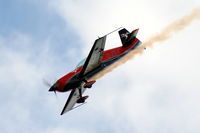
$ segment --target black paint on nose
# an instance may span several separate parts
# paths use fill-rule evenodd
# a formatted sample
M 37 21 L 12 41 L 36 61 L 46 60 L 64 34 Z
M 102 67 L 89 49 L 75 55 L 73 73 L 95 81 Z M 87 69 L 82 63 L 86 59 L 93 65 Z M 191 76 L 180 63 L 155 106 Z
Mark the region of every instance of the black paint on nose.
M 52 87 L 48 90 L 51 91 L 55 91 L 57 89 L 53 86 L 55 85 L 51 86 Z

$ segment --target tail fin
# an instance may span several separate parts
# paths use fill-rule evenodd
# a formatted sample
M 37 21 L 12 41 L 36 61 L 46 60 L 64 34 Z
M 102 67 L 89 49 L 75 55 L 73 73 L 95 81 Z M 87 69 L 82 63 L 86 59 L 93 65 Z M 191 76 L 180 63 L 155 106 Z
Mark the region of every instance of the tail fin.
M 130 46 L 130 44 L 134 38 L 135 38 L 137 34 L 139 29 L 137 29 L 131 32 L 131 33 L 124 28 L 118 32 L 122 43 L 123 47 L 127 47 L 129 44 Z

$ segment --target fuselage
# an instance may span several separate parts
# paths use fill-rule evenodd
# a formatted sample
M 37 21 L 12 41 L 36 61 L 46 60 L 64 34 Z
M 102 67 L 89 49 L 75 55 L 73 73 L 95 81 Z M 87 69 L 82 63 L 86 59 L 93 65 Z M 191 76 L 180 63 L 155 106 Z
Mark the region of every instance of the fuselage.
M 77 77 L 83 68 L 83 65 L 76 68 L 72 71 L 64 76 L 58 80 L 57 81 L 52 87 L 53 87 L 52 90 L 54 89 L 54 91 L 65 92 L 71 90 L 80 86 L 83 81 L 83 80 L 87 79 L 88 80 L 92 77 L 108 67 L 108 66 L 112 65 L 112 64 L 120 59 L 131 51 L 137 48 L 137 46 L 141 44 L 140 39 L 139 41 L 136 37 L 130 44 L 129 46 L 123 47 L 123 46 L 111 49 L 104 51 L 101 60 L 101 65 L 90 72 L 89 72 L 82 78 L 81 79 Z

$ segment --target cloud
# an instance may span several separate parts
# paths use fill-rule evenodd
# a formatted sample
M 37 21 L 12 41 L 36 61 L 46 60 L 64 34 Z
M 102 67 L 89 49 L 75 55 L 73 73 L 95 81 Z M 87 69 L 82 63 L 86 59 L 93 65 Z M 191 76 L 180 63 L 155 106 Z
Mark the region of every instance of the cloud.
M 193 117 L 198 115 L 199 108 L 197 108 L 199 99 L 197 95 L 198 89 L 200 85 L 198 81 L 200 74 L 198 70 L 199 66 L 198 57 L 200 56 L 198 50 L 198 36 L 199 32 L 197 29 L 199 22 L 195 20 L 191 25 L 182 32 L 174 35 L 172 39 L 160 45 L 154 45 L 153 49 L 147 49 L 142 56 L 138 56 L 129 62 L 105 76 L 97 82 L 92 92 L 87 92 L 92 96 L 90 99 L 90 109 L 97 114 L 102 116 L 106 119 L 111 120 L 110 128 L 117 132 L 124 131 L 128 132 L 132 131 L 140 133 L 147 132 L 191 132 L 191 126 L 194 132 L 198 132 L 199 128 L 195 123 L 200 121 L 199 117 Z M 135 26 L 141 29 L 139 33 L 138 38 L 144 41 L 151 35 L 161 30 L 165 26 L 189 12 L 200 3 L 195 0 L 192 2 L 181 3 L 174 1 L 161 2 L 156 0 L 152 2 L 144 1 L 102 1 L 65 1 L 61 0 L 58 2 L 53 2 L 49 4 L 69 23 L 74 27 L 87 44 L 85 51 L 90 48 L 92 44 L 91 40 L 96 38 L 99 34 L 103 35 L 109 31 L 122 25 L 132 30 Z M 100 118 L 96 118 L 96 121 L 105 121 Z M 119 43 L 107 44 L 112 46 L 119 44 Z M 116 36 L 110 42 L 115 42 Z M 179 7 L 180 4 L 184 6 Z
M 0 99 L 1 108 L 0 112 L 2 121 L 0 122 L 1 128 L 4 132 L 26 132 L 30 129 L 30 132 L 40 131 L 39 124 L 38 120 L 43 122 L 47 120 L 37 119 L 41 115 L 47 113 L 48 107 L 52 106 L 53 102 L 48 99 L 48 95 L 46 87 L 42 83 L 42 78 L 43 78 L 50 73 L 53 72 L 52 65 L 56 58 L 49 59 L 49 57 L 53 57 L 57 55 L 52 55 L 50 50 L 48 49 L 50 42 L 45 40 L 39 43 L 30 36 L 26 34 L 20 33 L 14 33 L 7 37 L 0 37 L 0 54 L 1 58 L 0 67 L 0 75 L 1 93 L 2 95 Z M 44 44 L 42 45 L 37 45 L 37 47 L 33 44 Z M 56 70 L 55 65 L 53 70 Z
M 50 3 L 50 6 L 54 8 L 67 22 L 71 23 L 74 28 L 83 36 L 86 41 L 91 40 L 91 39 L 87 37 L 91 36 L 93 38 L 103 35 L 108 32 L 118 27 L 123 26 L 134 28 L 133 25 L 137 28 L 146 25 L 144 20 L 149 20 L 149 24 L 151 24 L 151 20 L 156 17 L 150 12 L 152 12 L 151 8 L 147 8 L 148 4 L 149 3 L 144 3 L 147 1 L 140 1 L 136 2 L 128 1 L 104 1 L 106 0 L 100 1 L 93 1 L 89 0 L 82 2 L 84 1 L 66 1 L 60 0 L 56 2 L 54 1 Z M 159 21 L 155 22 L 153 23 L 159 25 Z M 143 9 L 147 10 L 147 12 L 142 11 Z M 78 13 L 75 16 L 74 13 Z
M 0 55 L 1 59 L 0 66 L 0 76 L 1 94 L 0 101 L 1 107 L 0 112 L 0 116 L 3 121 L 0 121 L 0 127 L 3 132 L 49 132 L 53 133 L 72 132 L 76 133 L 81 132 L 89 133 L 100 132 L 134 132 L 139 133 L 154 132 L 199 132 L 199 128 L 198 123 L 200 122 L 199 113 L 199 78 L 199 41 L 199 22 L 193 22 L 192 25 L 179 34 L 174 35 L 172 39 L 160 45 L 156 45 L 151 49 L 147 49 L 145 53 L 128 62 L 96 82 L 94 87 L 86 92 L 90 97 L 87 104 L 62 116 L 58 116 L 67 98 L 67 94 L 58 94 L 58 100 L 51 94 L 46 91 L 49 89 L 42 85 L 42 78 L 45 77 L 53 82 L 54 78 L 58 78 L 69 71 L 78 59 L 77 54 L 77 46 L 86 57 L 92 44 L 97 37 L 103 35 L 117 27 L 123 26 L 130 30 L 136 28 L 140 28 L 138 38 L 144 41 L 153 33 L 158 32 L 169 23 L 178 18 L 184 15 L 194 7 L 200 3 L 196 0 L 185 2 L 169 1 L 161 2 L 156 0 L 149 2 L 145 0 L 139 1 L 118 1 L 110 0 L 94 1 L 90 0 L 82 1 L 66 1 L 62 0 L 56 1 L 48 0 L 43 6 L 49 6 L 49 12 L 54 12 L 61 16 L 65 21 L 66 27 L 61 26 L 62 29 L 69 30 L 66 38 L 70 40 L 60 41 L 66 37 L 64 35 L 60 38 L 54 34 L 44 38 L 36 39 L 34 35 L 20 32 L 10 33 L 6 36 L 0 36 Z M 117 34 L 113 35 L 108 41 L 107 48 L 121 45 Z M 56 30 L 57 35 L 60 30 Z M 79 45 L 74 45 L 77 41 Z M 68 51 L 64 51 L 64 46 Z

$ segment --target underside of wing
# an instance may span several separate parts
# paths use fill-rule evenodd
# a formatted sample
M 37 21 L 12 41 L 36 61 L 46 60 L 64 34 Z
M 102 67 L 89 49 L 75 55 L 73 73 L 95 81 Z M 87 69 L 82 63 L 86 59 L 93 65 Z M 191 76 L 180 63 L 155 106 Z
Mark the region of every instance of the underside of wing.
M 61 115 L 62 115 L 67 112 L 73 109 L 75 105 L 76 104 L 78 99 L 80 98 L 79 89 L 80 88 L 75 88 L 77 89 L 73 89 L 70 94 L 64 107 L 61 113 Z M 82 94 L 83 94 L 86 88 L 85 88 L 81 86 L 81 88 Z
M 100 65 L 102 56 L 104 51 L 105 44 L 106 38 L 106 36 L 104 36 L 96 40 L 86 60 L 84 66 L 83 64 L 83 68 L 79 75 L 81 77 L 82 77 L 86 74 L 94 69 Z

